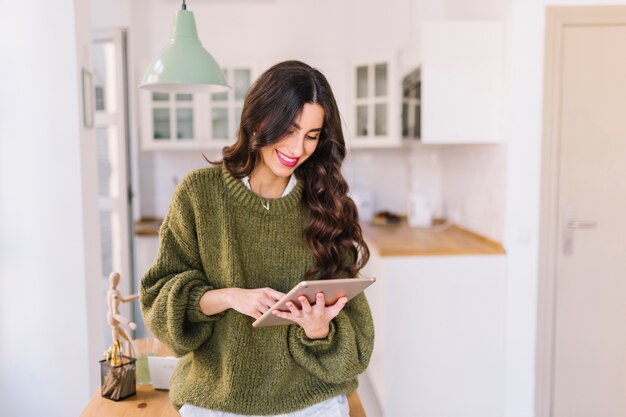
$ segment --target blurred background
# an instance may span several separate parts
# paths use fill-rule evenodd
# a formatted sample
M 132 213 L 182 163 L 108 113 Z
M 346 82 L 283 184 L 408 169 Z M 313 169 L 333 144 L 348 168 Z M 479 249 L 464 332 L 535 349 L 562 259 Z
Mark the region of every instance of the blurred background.
M 227 93 L 163 94 L 137 89 L 145 70 L 169 40 L 179 0 L 36 0 L 21 2 L 0 1 L 0 349 L 0 414 L 10 417 L 79 415 L 101 384 L 98 363 L 111 338 L 105 318 L 109 273 L 120 272 L 122 294 L 137 293 L 139 281 L 156 257 L 159 227 L 176 184 L 189 172 L 221 157 L 221 149 L 234 141 L 245 92 L 253 80 L 273 63 L 298 58 L 321 70 L 330 81 L 342 115 L 348 154 L 343 168 L 373 256 L 363 273 L 379 279 L 367 292 L 377 329 L 376 346 L 369 370 L 360 378 L 360 395 L 369 417 L 440 416 L 623 416 L 626 411 L 626 336 L 622 335 L 626 318 L 625 227 L 619 208 L 626 204 L 624 97 L 626 2 L 583 0 L 189 0 L 202 43 L 222 67 L 232 89 Z M 136 302 L 124 304 L 122 312 L 139 324 L 134 337 L 148 337 Z

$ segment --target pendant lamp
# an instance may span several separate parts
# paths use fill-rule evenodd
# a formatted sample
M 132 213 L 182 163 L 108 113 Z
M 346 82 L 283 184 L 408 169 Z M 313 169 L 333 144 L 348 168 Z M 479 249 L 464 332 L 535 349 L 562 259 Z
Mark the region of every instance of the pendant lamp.
M 194 15 L 191 11 L 187 11 L 185 0 L 183 0 L 182 7 L 176 14 L 171 38 L 168 44 L 153 61 L 145 72 L 140 88 L 158 92 L 172 93 L 218 92 L 230 89 L 220 67 L 213 57 L 203 47 L 198 37 Z

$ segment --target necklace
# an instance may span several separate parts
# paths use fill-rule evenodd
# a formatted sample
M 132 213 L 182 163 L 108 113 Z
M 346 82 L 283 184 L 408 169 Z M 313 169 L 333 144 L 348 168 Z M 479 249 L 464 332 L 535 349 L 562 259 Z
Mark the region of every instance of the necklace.
M 269 206 L 270 199 L 266 199 L 259 194 L 258 194 L 253 190 L 252 185 L 249 179 L 249 177 L 246 177 L 246 180 L 247 184 L 252 192 L 256 194 L 260 199 L 260 200 L 262 207 L 269 211 L 270 207 Z

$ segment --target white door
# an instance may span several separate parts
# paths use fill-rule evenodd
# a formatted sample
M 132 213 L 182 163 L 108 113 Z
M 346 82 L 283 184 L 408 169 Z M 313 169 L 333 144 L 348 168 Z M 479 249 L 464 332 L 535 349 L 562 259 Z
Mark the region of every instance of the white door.
M 564 25 L 561 32 L 560 73 L 557 77 L 560 90 L 560 115 L 555 123 L 559 143 L 557 177 L 556 207 L 558 213 L 555 268 L 554 353 L 553 362 L 552 417 L 626 417 L 626 21 L 623 23 L 599 23 Z
M 126 46 L 125 34 L 122 30 L 97 31 L 93 35 L 92 59 L 95 106 L 95 125 L 98 150 L 99 201 L 101 230 L 102 264 L 101 278 L 102 286 L 102 296 L 105 300 L 108 287 L 108 276 L 113 271 L 120 273 L 121 279 L 118 287 L 125 297 L 131 293 L 132 263 L 130 233 L 131 229 L 130 216 L 130 189 L 128 155 L 127 103 L 125 90 L 126 64 Z M 103 312 L 103 323 L 106 342 L 109 347 L 111 339 L 111 330 L 106 321 L 106 312 Z M 131 319 L 133 314 L 130 306 L 124 302 L 120 307 L 121 314 Z

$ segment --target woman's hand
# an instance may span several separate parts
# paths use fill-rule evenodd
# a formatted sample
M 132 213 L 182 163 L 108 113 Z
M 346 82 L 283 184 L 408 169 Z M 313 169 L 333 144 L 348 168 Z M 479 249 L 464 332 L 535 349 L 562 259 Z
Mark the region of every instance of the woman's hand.
M 252 317 L 256 319 L 266 312 L 274 304 L 286 294 L 267 287 L 263 288 L 251 289 L 231 288 L 226 299 L 229 307 L 241 313 Z
M 329 332 L 329 324 L 332 319 L 337 316 L 348 301 L 347 297 L 342 297 L 333 305 L 326 307 L 323 293 L 318 293 L 315 304 L 312 307 L 306 297 L 300 296 L 298 299 L 302 307 L 300 310 L 291 302 L 287 302 L 287 306 L 290 310 L 290 312 L 273 311 L 273 314 L 279 317 L 293 321 L 300 325 L 304 330 L 308 339 L 320 339 L 326 337 Z

